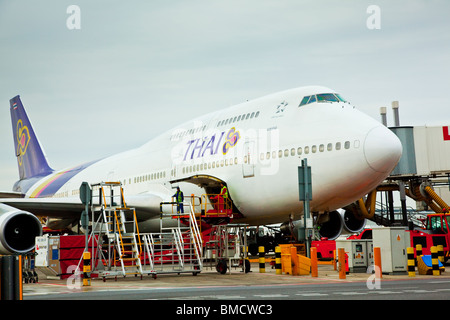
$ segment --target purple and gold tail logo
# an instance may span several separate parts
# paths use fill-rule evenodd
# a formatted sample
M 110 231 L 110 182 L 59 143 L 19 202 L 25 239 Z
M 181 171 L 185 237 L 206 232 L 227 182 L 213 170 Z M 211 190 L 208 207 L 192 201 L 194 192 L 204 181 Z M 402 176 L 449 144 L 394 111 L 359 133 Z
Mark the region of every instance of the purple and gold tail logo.
M 19 119 L 17 123 L 17 152 L 18 162 L 20 166 L 22 165 L 23 161 L 23 157 L 25 154 L 30 140 L 30 136 L 29 131 L 27 126 L 24 126 L 21 119 Z

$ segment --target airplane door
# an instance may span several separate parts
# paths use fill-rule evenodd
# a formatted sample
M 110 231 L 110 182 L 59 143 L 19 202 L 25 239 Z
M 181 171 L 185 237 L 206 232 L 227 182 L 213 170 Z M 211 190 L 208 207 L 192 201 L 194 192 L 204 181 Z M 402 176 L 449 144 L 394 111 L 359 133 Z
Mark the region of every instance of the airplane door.
M 246 178 L 253 177 L 254 175 L 255 160 L 255 141 L 246 141 L 243 148 L 244 148 L 244 161 L 242 165 L 243 173 L 243 177 Z

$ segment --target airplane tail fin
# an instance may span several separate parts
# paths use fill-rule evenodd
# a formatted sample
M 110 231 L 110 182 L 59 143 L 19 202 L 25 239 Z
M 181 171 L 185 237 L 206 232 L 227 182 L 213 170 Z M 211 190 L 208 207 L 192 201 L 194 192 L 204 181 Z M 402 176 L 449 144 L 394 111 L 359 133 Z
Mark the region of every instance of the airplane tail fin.
M 50 174 L 54 170 L 49 167 L 46 157 L 34 131 L 20 99 L 19 95 L 10 100 L 10 108 L 15 149 L 19 170 L 20 181 L 21 180 L 37 176 L 42 176 Z

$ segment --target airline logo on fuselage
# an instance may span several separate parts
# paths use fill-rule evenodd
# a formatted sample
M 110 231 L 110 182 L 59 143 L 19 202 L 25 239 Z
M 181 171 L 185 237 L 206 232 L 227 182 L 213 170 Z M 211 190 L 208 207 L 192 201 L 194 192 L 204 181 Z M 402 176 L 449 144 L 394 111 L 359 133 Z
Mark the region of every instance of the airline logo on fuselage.
M 23 156 L 25 155 L 30 140 L 30 136 L 29 131 L 27 126 L 24 126 L 21 119 L 19 119 L 17 123 L 17 150 L 18 162 L 21 167 L 23 163 Z
M 184 156 L 183 161 L 190 159 L 199 158 L 205 155 L 214 155 L 218 153 L 219 149 L 225 156 L 229 150 L 237 144 L 241 136 L 239 132 L 234 127 L 229 130 L 227 134 L 225 135 L 225 131 L 220 134 L 221 135 L 213 134 L 209 139 L 200 138 L 187 141 L 187 149 Z M 225 136 L 225 141 L 221 143 Z

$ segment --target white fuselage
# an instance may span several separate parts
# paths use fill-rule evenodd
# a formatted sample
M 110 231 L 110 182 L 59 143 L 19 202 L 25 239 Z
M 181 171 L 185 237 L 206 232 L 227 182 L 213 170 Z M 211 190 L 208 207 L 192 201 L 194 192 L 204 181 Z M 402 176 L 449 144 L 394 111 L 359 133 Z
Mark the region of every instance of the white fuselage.
M 290 214 L 300 214 L 304 208 L 299 199 L 297 168 L 305 157 L 312 171 L 312 190 L 311 212 L 327 212 L 344 206 L 360 198 L 372 190 L 389 175 L 401 156 L 401 144 L 395 135 L 383 125 L 359 111 L 348 102 L 316 102 L 299 106 L 304 96 L 322 93 L 331 93 L 335 91 L 322 87 L 303 87 L 282 92 L 238 105 L 195 119 L 164 133 L 141 147 L 106 158 L 91 165 L 74 176 L 61 187 L 54 197 L 77 198 L 81 182 L 86 181 L 92 184 L 104 181 L 122 181 L 126 198 L 135 199 L 138 206 L 148 203 L 149 211 L 141 214 L 148 218 L 156 216 L 159 211 L 155 199 L 169 202 L 174 192 L 171 181 L 179 181 L 198 175 L 214 177 L 225 182 L 232 200 L 247 222 L 258 224 L 273 223 L 286 221 Z M 191 183 L 178 182 L 185 195 L 204 192 L 201 187 Z M 30 197 L 42 185 L 40 180 L 26 193 Z M 147 196 L 154 200 L 145 202 Z M 133 199 L 128 204 L 133 207 Z

